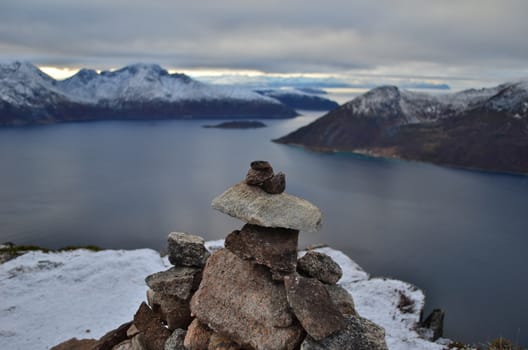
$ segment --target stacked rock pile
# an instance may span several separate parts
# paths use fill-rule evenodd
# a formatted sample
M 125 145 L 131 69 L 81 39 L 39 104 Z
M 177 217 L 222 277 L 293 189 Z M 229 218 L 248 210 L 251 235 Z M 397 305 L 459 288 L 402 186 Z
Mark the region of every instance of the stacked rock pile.
M 322 215 L 318 208 L 307 201 L 285 193 L 285 174 L 274 172 L 269 162 L 253 161 L 244 181 L 235 185 L 213 200 L 213 208 L 246 222 L 244 226 L 228 235 L 225 240 L 225 247 L 209 254 L 200 237 L 182 233 L 169 233 L 169 260 L 175 267 L 146 277 L 149 288 L 147 295 L 148 305 L 143 303 L 135 315 L 132 325 L 127 324 L 127 338 L 117 346 L 107 349 L 132 350 L 222 350 L 336 349 L 381 350 L 386 349 L 384 329 L 356 314 L 352 297 L 345 289 L 336 284 L 342 275 L 341 268 L 327 255 L 310 250 L 298 260 L 298 231 L 314 232 L 320 230 Z

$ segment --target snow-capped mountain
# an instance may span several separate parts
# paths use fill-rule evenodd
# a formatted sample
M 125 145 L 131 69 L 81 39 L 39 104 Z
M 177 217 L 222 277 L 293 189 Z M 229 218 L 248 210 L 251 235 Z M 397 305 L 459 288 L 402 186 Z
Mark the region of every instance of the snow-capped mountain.
M 115 71 L 104 71 L 99 74 L 92 70 L 83 69 L 69 79 L 57 83 L 58 87 L 64 92 L 77 99 L 94 103 L 104 100 L 123 101 L 143 101 L 162 100 L 174 102 L 185 100 L 224 99 L 243 100 L 258 100 L 270 103 L 279 103 L 275 100 L 270 98 L 264 98 L 260 95 L 251 91 L 231 86 L 216 86 L 198 82 L 183 74 L 169 74 L 168 71 L 155 64 L 134 64 Z
M 41 71 L 36 67 L 28 63 L 18 62 L 8 64 L 0 65 L 0 103 L 6 103 L 13 106 L 36 107 L 42 107 L 49 103 L 48 101 L 56 103 L 62 102 L 66 98 L 61 91 L 55 88 L 55 80 Z
M 275 99 L 261 95 L 253 91 L 231 86 L 218 86 L 201 83 L 183 74 L 169 74 L 166 70 L 155 64 L 134 64 L 115 71 L 105 71 L 98 73 L 93 70 L 83 69 L 73 76 L 63 81 L 57 81 L 42 72 L 30 63 L 16 62 L 9 64 L 0 65 L 0 125 L 39 123 L 70 120 L 178 118 L 224 117 L 235 118 L 284 118 L 296 116 L 295 112 Z
M 431 95 L 402 90 L 393 86 L 385 86 L 373 89 L 323 116 L 312 123 L 297 130 L 277 140 L 277 142 L 300 145 L 314 150 L 359 152 L 377 156 L 396 157 L 458 166 L 500 171 L 528 173 L 528 81 L 519 81 L 490 88 L 438 95 Z
M 484 108 L 490 110 L 504 113 L 515 116 L 519 118 L 524 118 L 528 116 L 528 80 L 525 80 L 514 83 L 505 84 L 501 85 L 497 93 L 485 103 Z
M 373 89 L 341 106 L 355 116 L 379 118 L 389 120 L 398 119 L 398 124 L 431 122 L 459 115 L 476 108 L 483 107 L 497 111 L 507 111 L 514 114 L 526 115 L 527 107 L 522 104 L 528 100 L 528 82 L 522 82 L 503 84 L 492 88 L 472 89 L 459 92 L 433 95 L 405 90 L 401 90 L 395 86 L 383 86 Z

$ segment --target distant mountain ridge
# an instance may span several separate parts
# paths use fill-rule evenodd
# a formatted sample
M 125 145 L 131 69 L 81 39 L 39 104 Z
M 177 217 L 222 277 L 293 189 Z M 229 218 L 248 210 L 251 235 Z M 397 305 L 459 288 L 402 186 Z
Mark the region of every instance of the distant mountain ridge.
M 394 86 L 384 86 L 373 89 L 332 111 L 312 123 L 274 141 L 275 142 L 300 145 L 311 149 L 325 151 L 348 151 L 386 157 L 393 157 L 430 162 L 439 164 L 507 172 L 528 173 L 528 81 L 518 81 L 489 88 L 468 90 L 455 93 L 432 95 L 402 90 Z
M 12 125 L 41 124 L 66 121 L 117 119 L 169 119 L 192 118 L 287 118 L 296 116 L 296 112 L 275 99 L 261 95 L 250 90 L 231 86 L 216 86 L 196 81 L 183 74 L 171 74 L 156 64 L 134 64 L 115 71 L 104 71 L 98 74 L 95 70 L 83 69 L 68 79 L 58 81 L 45 74 L 32 64 L 18 61 L 8 64 L 0 64 L 0 125 Z

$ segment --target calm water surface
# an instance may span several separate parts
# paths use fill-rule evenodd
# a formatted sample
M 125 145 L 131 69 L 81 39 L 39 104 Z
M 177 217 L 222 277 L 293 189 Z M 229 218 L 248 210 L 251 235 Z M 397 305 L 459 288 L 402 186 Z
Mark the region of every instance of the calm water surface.
M 322 233 L 302 235 L 301 244 L 326 243 L 347 253 L 373 275 L 393 277 L 411 282 L 425 290 L 427 297 L 427 312 L 436 306 L 446 309 L 446 336 L 466 341 L 484 341 L 501 335 L 528 346 L 528 253 L 528 177 L 493 174 L 460 170 L 413 162 L 373 159 L 343 154 L 317 154 L 293 147 L 275 144 L 269 141 L 313 120 L 318 114 L 311 113 L 293 120 L 267 121 L 268 128 L 253 130 L 201 129 L 208 121 L 108 122 L 70 124 L 31 128 L 0 129 L 0 240 L 58 248 L 62 246 L 95 244 L 107 248 L 132 248 L 149 247 L 160 250 L 165 248 L 167 232 L 184 231 L 201 235 L 208 239 L 219 239 L 243 224 L 209 208 L 211 199 L 244 177 L 251 160 L 262 159 L 271 161 L 275 169 L 287 173 L 287 191 L 310 200 L 321 208 L 325 216 Z

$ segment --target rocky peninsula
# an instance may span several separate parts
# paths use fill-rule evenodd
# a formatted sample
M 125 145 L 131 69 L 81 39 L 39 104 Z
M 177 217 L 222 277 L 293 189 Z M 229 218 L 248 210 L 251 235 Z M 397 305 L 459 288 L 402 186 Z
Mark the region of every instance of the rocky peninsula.
M 528 174 L 528 81 L 518 81 L 483 89 L 472 89 L 450 94 L 432 95 L 403 90 L 395 86 L 386 86 L 378 87 L 329 112 L 313 122 L 289 134 L 275 140 L 275 142 L 302 146 L 315 151 L 336 152 L 353 152 L 377 157 L 396 158 L 427 162 L 443 165 L 499 172 Z

